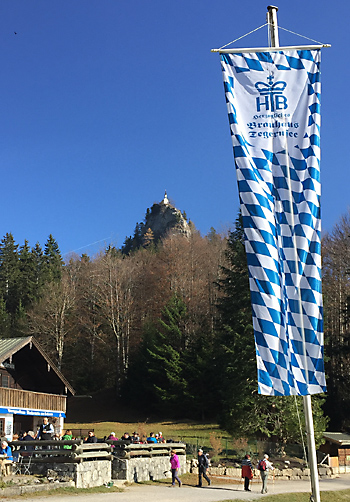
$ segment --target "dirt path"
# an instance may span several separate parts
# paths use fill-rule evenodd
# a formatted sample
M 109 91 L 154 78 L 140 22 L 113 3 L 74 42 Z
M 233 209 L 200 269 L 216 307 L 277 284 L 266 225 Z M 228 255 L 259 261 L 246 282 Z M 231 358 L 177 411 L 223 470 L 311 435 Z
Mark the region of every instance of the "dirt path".
M 186 502 L 217 502 L 225 500 L 238 500 L 250 501 L 262 498 L 268 501 L 268 495 L 261 495 L 260 490 L 260 484 L 257 483 L 252 486 L 252 492 L 244 492 L 242 486 L 234 485 L 215 485 L 210 487 L 198 488 L 192 486 L 184 485 L 180 488 L 176 487 L 174 488 L 163 485 L 151 485 L 135 484 L 125 488 L 123 493 L 97 494 L 78 496 L 54 496 L 56 495 L 49 496 L 26 498 L 26 502 L 76 502 L 80 499 L 84 502 Z M 307 481 L 281 481 L 273 483 L 271 479 L 268 488 L 268 494 L 288 493 L 297 492 L 310 492 L 310 483 Z M 328 491 L 350 489 L 350 474 L 333 479 L 324 479 L 320 480 L 320 487 L 321 491 Z M 2 498 L 0 494 L 0 501 L 23 502 L 24 499 Z

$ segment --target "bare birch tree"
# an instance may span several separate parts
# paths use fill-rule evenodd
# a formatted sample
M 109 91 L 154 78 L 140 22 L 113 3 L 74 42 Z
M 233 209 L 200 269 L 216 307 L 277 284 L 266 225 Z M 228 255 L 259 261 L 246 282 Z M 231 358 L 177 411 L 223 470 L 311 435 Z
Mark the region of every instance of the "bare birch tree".
M 46 285 L 44 295 L 38 304 L 28 313 L 30 333 L 34 335 L 53 358 L 56 362 L 59 369 L 61 369 L 65 346 L 65 342 L 67 335 L 72 327 L 70 320 L 74 310 L 76 295 L 76 286 L 74 277 L 70 274 L 70 270 L 66 268 L 63 271 L 62 277 L 60 282 L 55 281 Z
M 339 223 L 334 226 L 333 231 L 325 236 L 322 242 L 323 264 L 323 289 L 325 320 L 325 347 L 327 383 L 328 388 L 327 411 L 333 419 L 332 426 L 340 428 L 350 424 L 348 417 L 350 412 L 350 401 L 347 390 L 350 385 L 350 321 L 349 317 L 350 293 L 350 211 L 341 218 Z M 335 421 L 334 409 L 340 410 Z

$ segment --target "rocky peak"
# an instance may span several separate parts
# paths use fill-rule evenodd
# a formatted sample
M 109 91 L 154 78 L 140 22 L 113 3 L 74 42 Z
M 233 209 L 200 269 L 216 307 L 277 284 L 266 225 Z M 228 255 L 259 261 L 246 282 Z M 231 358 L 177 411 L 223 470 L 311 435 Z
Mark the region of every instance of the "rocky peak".
M 169 235 L 182 235 L 189 238 L 194 228 L 193 224 L 187 221 L 186 215 L 172 205 L 169 201 L 166 190 L 164 197 L 161 202 L 153 204 L 151 208 L 148 208 L 145 217 L 144 222 L 136 224 L 134 235 L 126 238 L 125 242 L 121 249 L 122 253 L 127 254 L 141 247 L 146 248 L 153 243 L 156 244 L 161 239 Z
M 154 241 L 158 241 L 160 238 L 164 237 L 170 233 L 173 234 L 182 234 L 188 238 L 191 234 L 191 227 L 184 216 L 179 209 L 175 208 L 170 202 L 167 196 L 166 190 L 162 201 L 154 204 L 150 209 L 148 209 L 146 214 L 143 234 L 153 234 Z

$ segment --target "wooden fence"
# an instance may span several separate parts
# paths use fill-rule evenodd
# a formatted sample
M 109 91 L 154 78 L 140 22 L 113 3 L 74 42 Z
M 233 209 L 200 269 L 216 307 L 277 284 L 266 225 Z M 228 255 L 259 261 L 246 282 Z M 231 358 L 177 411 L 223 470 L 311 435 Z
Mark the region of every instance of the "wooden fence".
M 73 440 L 53 440 L 13 441 L 9 443 L 14 450 L 14 456 L 17 452 L 23 456 L 31 456 L 32 462 L 44 463 L 67 462 L 79 463 L 88 460 L 111 460 L 115 457 L 127 459 L 140 457 L 170 456 L 170 450 L 175 450 L 179 454 L 186 454 L 186 444 L 172 443 L 133 444 L 123 440 L 92 443 L 85 443 L 80 439 Z
M 137 444 L 131 443 L 127 441 L 115 441 L 107 440 L 106 443 L 114 446 L 113 452 L 116 457 L 123 458 L 147 457 L 162 456 L 169 456 L 171 450 L 175 450 L 177 454 L 186 454 L 186 445 L 182 443 L 156 443 L 142 444 L 144 443 Z
M 31 456 L 31 461 L 35 463 L 51 463 L 62 462 L 71 463 L 69 462 L 79 463 L 85 460 L 90 460 L 94 459 L 101 460 L 112 460 L 112 450 L 111 446 L 105 443 L 85 443 L 80 439 L 76 440 L 54 440 L 14 441 L 9 443 L 11 447 L 15 447 L 14 457 L 17 451 L 24 456 Z

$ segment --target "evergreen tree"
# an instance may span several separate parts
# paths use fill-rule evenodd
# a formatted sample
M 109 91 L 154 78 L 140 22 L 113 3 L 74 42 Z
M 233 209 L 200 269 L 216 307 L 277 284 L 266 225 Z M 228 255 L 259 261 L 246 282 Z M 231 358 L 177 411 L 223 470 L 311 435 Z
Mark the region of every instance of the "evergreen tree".
M 13 315 L 13 320 L 11 332 L 11 337 L 18 337 L 29 334 L 28 333 L 28 322 L 26 310 L 23 306 L 21 301 L 20 299 L 16 312 L 14 317 Z
M 222 409 L 221 422 L 226 428 L 238 430 L 244 416 L 246 406 L 250 407 L 252 402 L 246 403 L 250 396 L 255 395 L 257 387 L 255 350 L 250 298 L 248 270 L 244 245 L 244 235 L 241 217 L 236 220 L 235 230 L 229 234 L 228 245 L 226 253 L 227 267 L 223 268 L 223 277 L 219 282 L 219 286 L 224 295 L 220 300 L 218 307 L 221 317 L 218 336 L 219 346 L 219 365 L 222 370 Z
M 41 287 L 43 283 L 43 278 L 44 258 L 43 251 L 38 241 L 31 250 L 32 254 L 32 255 L 35 273 L 35 281 L 37 288 Z
M 128 397 L 131 393 L 142 406 L 151 411 L 156 403 L 162 406 L 162 410 L 177 415 L 184 406 L 183 398 L 186 387 L 186 381 L 183 375 L 183 358 L 186 348 L 186 338 L 184 334 L 184 324 L 187 314 L 186 306 L 180 296 L 174 294 L 162 311 L 161 317 L 156 323 L 150 322 L 145 322 L 143 339 L 135 355 L 128 374 L 128 380 L 124 386 L 123 393 L 124 398 Z
M 0 338 L 8 338 L 11 336 L 10 323 L 10 318 L 6 308 L 6 303 L 2 297 L 0 295 Z
M 145 225 L 143 222 L 139 223 L 137 222 L 135 227 L 133 236 L 131 238 L 131 236 L 126 238 L 123 245 L 121 249 L 122 253 L 127 255 L 134 251 L 135 251 L 141 247 L 142 247 L 143 243 L 143 233 Z
M 248 272 L 244 247 L 243 226 L 240 216 L 236 222 L 236 227 L 229 237 L 227 254 L 228 266 L 223 270 L 224 278 L 220 281 L 220 285 L 225 295 L 222 299 L 219 306 L 222 324 L 219 336 L 220 346 L 219 367 L 223 369 L 222 376 L 222 407 L 221 425 L 234 435 L 247 437 L 259 435 L 271 438 L 279 442 L 282 450 L 287 441 L 302 442 L 297 415 L 295 397 L 267 396 L 258 395 L 258 390 L 254 339 L 251 314 Z M 324 416 L 322 410 L 323 398 L 313 396 L 313 403 L 315 435 L 320 442 L 328 421 Z M 302 423 L 304 423 L 303 410 L 301 406 L 300 414 Z
M 133 400 L 138 407 L 142 407 L 145 411 L 152 411 L 154 407 L 154 401 L 156 396 L 153 382 L 150 378 L 149 370 L 150 362 L 150 354 L 156 345 L 157 331 L 155 323 L 151 322 L 145 322 L 143 328 L 143 337 L 141 342 L 134 350 L 130 358 L 131 362 L 129 368 L 127 380 L 123 381 L 122 392 L 122 397 L 129 406 L 130 404 L 130 396 L 133 396 Z
M 37 296 L 36 271 L 33 253 L 30 249 L 26 239 L 24 245 L 20 247 L 19 254 L 19 279 L 18 283 L 19 295 L 19 300 L 21 305 L 21 309 L 25 309 L 30 306 Z
M 111 257 L 112 259 L 116 259 L 120 257 L 121 255 L 121 251 L 113 245 L 109 244 L 106 249 L 105 251 L 105 255 Z
M 187 314 L 186 306 L 183 300 L 176 294 L 174 294 L 162 311 L 162 317 L 159 321 L 159 327 L 157 329 L 153 347 L 148 349 L 149 359 L 148 372 L 152 381 L 155 395 L 168 411 L 175 411 L 178 404 L 179 400 L 186 388 L 186 382 L 183 376 L 182 356 L 186 346 L 186 338 L 184 334 L 184 320 Z
M 44 248 L 44 258 L 43 275 L 45 282 L 60 281 L 61 277 L 62 277 L 63 259 L 62 259 L 58 244 L 51 234 L 50 234 Z
M 191 343 L 183 355 L 182 360 L 183 376 L 186 382 L 186 387 L 184 391 L 184 396 L 179 396 L 178 408 L 187 416 L 202 420 L 212 419 L 216 420 L 220 404 L 217 399 L 220 394 L 221 381 L 218 378 L 218 370 L 216 357 L 217 351 L 214 337 L 209 333 L 200 333 Z
M 219 235 L 214 227 L 210 227 L 209 231 L 207 235 L 207 239 L 211 242 L 215 241 L 216 239 L 220 239 L 220 235 Z
M 6 233 L 6 234 L 0 243 L 0 294 L 5 302 L 7 311 L 11 314 L 14 315 L 19 304 L 18 289 L 19 267 L 18 248 L 11 233 Z

